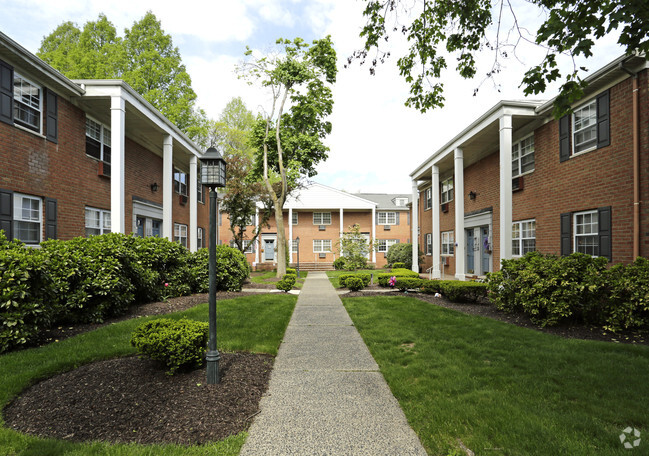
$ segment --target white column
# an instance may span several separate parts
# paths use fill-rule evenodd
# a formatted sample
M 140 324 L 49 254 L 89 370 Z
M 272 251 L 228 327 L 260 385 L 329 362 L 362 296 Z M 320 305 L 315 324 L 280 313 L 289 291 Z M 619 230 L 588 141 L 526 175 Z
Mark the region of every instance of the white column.
M 512 224 L 513 220 L 512 203 L 512 119 L 511 115 L 502 115 L 499 120 L 500 135 L 499 133 L 500 159 L 500 233 L 500 259 L 512 259 Z M 497 265 L 497 269 L 500 269 L 500 265 Z
M 173 182 L 173 141 L 171 135 L 165 135 L 163 139 L 163 183 L 162 187 L 163 195 L 163 220 L 162 227 L 163 231 L 162 236 L 167 239 L 173 241 L 173 221 L 172 214 Z
M 255 263 L 259 263 L 260 262 L 261 240 L 261 233 L 257 238 L 257 247 L 255 250 Z M 259 209 L 257 206 L 255 214 L 255 224 L 256 230 L 259 226 L 259 222 L 260 220 L 259 213 Z
M 433 164 L 432 169 L 432 240 L 432 259 L 433 263 L 432 278 L 437 279 L 441 278 L 440 260 L 441 254 L 440 241 L 441 243 L 440 224 L 440 190 L 439 167 Z
M 412 251 L 412 270 L 415 272 L 419 272 L 418 257 L 419 244 L 418 235 L 419 226 L 418 219 L 418 190 L 417 181 L 413 179 L 412 182 L 412 194 L 411 217 L 411 225 L 412 233 L 411 237 Z
M 339 227 L 340 231 L 339 234 L 340 252 L 340 256 L 343 256 L 342 246 L 344 229 L 343 212 L 343 208 L 339 208 Z
M 289 263 L 293 263 L 293 247 L 292 249 L 293 241 L 293 229 L 292 218 L 293 210 L 290 206 L 288 212 L 289 234 Z
M 375 247 L 376 239 L 376 207 L 372 207 L 372 229 L 371 233 L 372 257 L 372 262 L 376 264 L 376 251 L 374 247 Z
M 111 99 L 111 205 L 111 231 L 114 233 L 126 233 L 125 228 L 125 100 L 119 96 L 112 96 Z
M 197 203 L 198 205 L 197 196 L 198 184 L 197 179 L 198 159 L 196 156 L 192 155 L 189 162 L 189 209 L 190 213 L 189 226 L 189 244 L 191 252 L 197 252 Z
M 455 210 L 455 231 L 454 236 L 456 245 L 455 246 L 456 279 L 461 280 L 465 280 L 465 243 L 464 220 L 464 204 L 463 153 L 462 149 L 458 148 L 454 152 L 454 188 Z

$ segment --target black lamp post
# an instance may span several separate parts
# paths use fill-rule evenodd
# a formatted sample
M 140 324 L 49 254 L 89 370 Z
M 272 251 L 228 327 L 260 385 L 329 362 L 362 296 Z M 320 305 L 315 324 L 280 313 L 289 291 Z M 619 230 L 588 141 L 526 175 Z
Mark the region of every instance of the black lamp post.
M 300 247 L 299 249 L 300 240 L 299 236 L 296 237 L 297 249 L 297 278 L 300 278 L 299 259 L 299 257 Z
M 209 331 L 208 350 L 206 355 L 207 367 L 207 384 L 219 384 L 219 365 L 220 355 L 217 348 L 216 285 L 216 228 L 217 188 L 226 186 L 226 163 L 221 154 L 216 148 L 210 147 L 203 155 L 201 159 L 201 183 L 210 189 L 209 222 Z

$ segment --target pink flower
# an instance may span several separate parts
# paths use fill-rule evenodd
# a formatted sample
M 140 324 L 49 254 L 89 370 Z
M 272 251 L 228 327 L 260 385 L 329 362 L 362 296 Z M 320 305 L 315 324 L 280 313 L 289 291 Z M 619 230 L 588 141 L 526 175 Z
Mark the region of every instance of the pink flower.
M 164 283 L 164 286 L 167 287 L 169 286 L 169 283 Z
M 397 277 L 393 276 L 389 279 L 389 285 L 390 287 L 394 287 L 396 283 L 396 278 Z

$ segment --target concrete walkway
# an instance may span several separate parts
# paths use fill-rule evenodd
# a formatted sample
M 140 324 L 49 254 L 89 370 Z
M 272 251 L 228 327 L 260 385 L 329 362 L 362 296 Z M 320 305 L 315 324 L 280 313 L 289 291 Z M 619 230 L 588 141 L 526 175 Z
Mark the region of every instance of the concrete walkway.
M 305 282 L 276 359 L 268 390 L 260 404 L 261 412 L 254 420 L 240 455 L 258 456 L 263 455 L 427 455 L 417 437 L 408 424 L 403 413 L 378 369 L 377 365 L 353 324 L 325 273 L 310 272 Z

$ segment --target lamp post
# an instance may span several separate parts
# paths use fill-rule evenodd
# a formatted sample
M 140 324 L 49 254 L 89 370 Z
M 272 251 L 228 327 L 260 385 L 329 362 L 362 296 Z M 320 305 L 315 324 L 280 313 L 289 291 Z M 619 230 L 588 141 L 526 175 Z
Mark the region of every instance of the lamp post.
M 217 347 L 216 286 L 216 228 L 217 188 L 226 186 L 226 163 L 221 154 L 216 148 L 210 147 L 203 155 L 201 159 L 201 183 L 210 189 L 209 218 L 209 329 L 208 351 L 206 355 L 207 367 L 207 384 L 219 384 L 219 364 L 220 356 Z
M 300 278 L 299 259 L 299 257 L 300 247 L 299 249 L 300 240 L 299 236 L 296 237 L 297 249 L 297 278 Z

